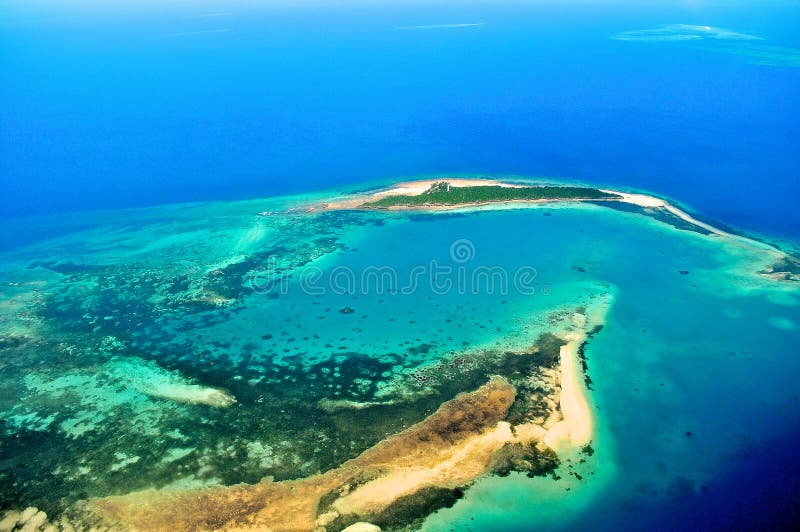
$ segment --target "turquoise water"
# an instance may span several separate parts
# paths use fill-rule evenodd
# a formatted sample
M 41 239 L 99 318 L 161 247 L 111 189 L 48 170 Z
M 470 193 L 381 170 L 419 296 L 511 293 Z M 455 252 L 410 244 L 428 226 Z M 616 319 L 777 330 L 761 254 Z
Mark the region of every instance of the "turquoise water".
M 461 529 L 476 530 L 498 527 L 512 529 L 588 527 L 592 528 L 697 526 L 701 523 L 747 526 L 783 519 L 779 498 L 761 507 L 754 505 L 716 516 L 698 517 L 709 505 L 695 506 L 697 497 L 709 503 L 725 487 L 720 478 L 746 464 L 758 463 L 763 474 L 739 480 L 738 491 L 722 509 L 738 498 L 749 502 L 755 493 L 770 491 L 770 483 L 787 481 L 770 478 L 769 461 L 787 456 L 770 451 L 783 437 L 792 442 L 799 419 L 796 407 L 798 291 L 754 279 L 749 254 L 707 238 L 600 212 L 592 216 L 590 242 L 571 249 L 580 250 L 579 263 L 591 265 L 591 276 L 615 285 L 616 300 L 606 326 L 587 349 L 600 427 L 595 479 L 585 485 L 571 486 L 570 493 L 543 479 L 484 480 L 461 502 L 427 521 L 431 530 Z M 797 494 L 792 480 L 775 490 L 789 501 Z M 574 216 L 586 223 L 587 214 Z M 750 515 L 761 511 L 774 513 L 770 515 Z
M 591 456 L 567 456 L 554 476 L 487 476 L 423 524 L 429 530 L 684 528 L 796 528 L 800 518 L 800 423 L 797 396 L 800 295 L 796 286 L 755 275 L 769 263 L 764 252 L 663 224 L 647 217 L 589 205 L 430 213 L 303 212 L 308 202 L 327 200 L 329 188 L 378 186 L 415 176 L 549 176 L 616 188 L 637 187 L 672 197 L 690 210 L 799 252 L 800 134 L 800 5 L 780 0 L 485 2 L 318 1 L 314 0 L 134 2 L 28 0 L 0 5 L 0 511 L 34 507 L 80 519 L 81 501 L 153 487 L 181 489 L 304 478 L 335 466 L 430 415 L 440 404 L 508 369 L 507 353 L 523 352 L 570 313 L 598 301 L 613 301 L 605 326 L 585 348 L 598 427 Z
M 240 202 L 192 204 L 82 215 L 51 239 L 6 252 L 2 264 L 2 392 L 3 508 L 38 507 L 55 516 L 80 500 L 152 487 L 195 487 L 298 478 L 329 469 L 420 419 L 469 384 L 454 374 L 432 389 L 418 376 L 435 374 L 457 357 L 485 360 L 485 354 L 526 347 L 552 327 L 554 313 L 579 307 L 602 295 L 614 298 L 604 329 L 592 339 L 586 351 L 598 426 L 591 460 L 563 463 L 560 477 L 490 476 L 479 480 L 458 503 L 427 518 L 425 529 L 616 528 L 623 525 L 660 526 L 656 516 L 685 508 L 683 523 L 696 522 L 696 500 L 713 501 L 726 475 L 754 456 L 769 464 L 768 449 L 799 426 L 796 385 L 800 293 L 795 286 L 755 275 L 771 261 L 764 253 L 720 238 L 677 229 L 645 216 L 592 205 L 557 205 L 444 213 L 304 212 L 303 205 L 320 195 Z M 507 275 L 508 289 L 473 274 L 488 266 Z M 774 479 L 759 478 L 752 489 L 766 489 Z M 58 219 L 39 219 L 36 224 L 58 226 Z M 526 282 L 514 284 L 515 273 L 527 272 Z

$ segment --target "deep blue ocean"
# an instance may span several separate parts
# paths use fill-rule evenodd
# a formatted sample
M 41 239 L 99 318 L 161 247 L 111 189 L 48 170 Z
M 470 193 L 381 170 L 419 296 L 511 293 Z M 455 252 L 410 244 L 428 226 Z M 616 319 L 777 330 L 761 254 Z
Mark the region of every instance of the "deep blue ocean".
M 407 3 L 378 0 L 346 3 L 234 2 L 6 2 L 0 4 L 0 214 L 4 226 L 0 247 L 13 247 L 58 231 L 57 227 L 26 228 L 25 217 L 183 202 L 259 198 L 420 176 L 456 174 L 537 176 L 641 189 L 676 199 L 697 214 L 769 239 L 800 239 L 800 3 L 788 1 L 457 2 Z M 787 417 L 786 437 L 756 445 L 738 458 L 739 465 L 700 492 L 679 493 L 644 513 L 599 505 L 578 524 L 585 528 L 788 528 L 797 524 L 800 495 L 800 426 L 795 414 Z M 734 31 L 703 39 L 620 39 L 613 36 L 677 24 Z
M 381 2 L 324 3 L 266 2 L 260 8 L 245 2 L 116 3 L 108 2 L 5 2 L 0 9 L 0 211 L 2 217 L 189 201 L 261 197 L 389 178 L 434 174 L 514 174 L 572 179 L 643 188 L 679 199 L 699 213 L 747 230 L 779 236 L 800 235 L 797 199 L 800 195 L 800 68 L 796 65 L 762 65 L 732 50 L 736 41 L 670 42 L 628 42 L 610 39 L 613 34 L 673 24 L 711 25 L 761 37 L 760 44 L 800 55 L 800 9 L 795 2 L 450 2 Z M 475 26 L 408 28 L 467 23 Z

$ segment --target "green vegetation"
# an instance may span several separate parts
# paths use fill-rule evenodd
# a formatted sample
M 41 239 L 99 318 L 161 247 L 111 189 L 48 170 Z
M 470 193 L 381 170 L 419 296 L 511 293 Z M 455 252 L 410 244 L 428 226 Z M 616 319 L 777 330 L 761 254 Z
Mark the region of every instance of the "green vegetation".
M 617 199 L 621 196 L 586 187 L 558 186 L 507 187 L 496 185 L 456 187 L 451 187 L 447 181 L 435 182 L 428 190 L 418 195 L 406 195 L 388 196 L 375 201 L 365 203 L 363 206 L 380 208 L 396 206 L 451 205 L 520 200 L 580 200 Z

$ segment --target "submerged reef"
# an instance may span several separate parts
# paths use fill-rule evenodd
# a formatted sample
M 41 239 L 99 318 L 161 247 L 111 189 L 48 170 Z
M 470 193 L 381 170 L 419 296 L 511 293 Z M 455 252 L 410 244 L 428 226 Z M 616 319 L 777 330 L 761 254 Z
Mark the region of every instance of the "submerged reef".
M 345 237 L 361 226 L 381 225 L 393 219 L 385 213 L 325 211 L 234 220 L 232 229 L 201 239 L 179 233 L 153 245 L 158 255 L 98 238 L 95 250 L 91 241 L 53 245 L 51 255 L 27 254 L 13 274 L 22 281 L 3 288 L 0 382 L 0 508 L 11 527 L 19 527 L 24 508 L 32 507 L 58 529 L 111 526 L 144 528 L 169 501 L 186 501 L 186 513 L 177 510 L 165 528 L 264 526 L 292 517 L 331 530 L 367 522 L 394 530 L 412 525 L 437 509 L 451 505 L 481 475 L 542 474 L 558 466 L 558 455 L 541 440 L 561 420 L 559 394 L 561 349 L 570 341 L 560 336 L 572 311 L 558 311 L 548 329 L 524 347 L 482 347 L 441 350 L 438 339 L 421 334 L 391 347 L 357 345 L 336 328 L 330 342 L 316 339 L 313 319 L 342 319 L 357 337 L 370 304 L 353 299 L 330 301 L 311 316 L 286 312 L 240 341 L 242 315 L 256 308 L 268 312 L 287 297 L 272 286 L 294 278 L 304 265 L 351 250 Z M 264 271 L 270 275 L 254 287 L 252 273 Z M 497 327 L 490 320 L 475 327 Z M 133 233 L 150 234 L 134 225 Z M 286 510 L 286 518 L 269 514 Z M 407 485 L 395 479 L 417 479 Z
M 445 403 L 432 415 L 402 432 L 390 437 L 333 470 L 301 480 L 278 482 L 267 479 L 255 485 L 192 491 L 155 492 L 149 491 L 89 501 L 87 508 L 101 517 L 103 522 L 142 529 L 183 530 L 241 528 L 286 530 L 341 529 L 358 522 L 367 521 L 387 530 L 403 526 L 458 498 L 458 492 L 479 476 L 493 469 L 505 473 L 519 467 L 539 474 L 550 470 L 558 463 L 553 452 L 533 444 L 537 435 L 531 431 L 515 436 L 509 423 L 504 421 L 517 395 L 516 389 L 505 378 L 495 377 L 474 392 L 464 393 Z
M 284 403 L 288 422 L 322 416 L 344 431 L 338 436 L 331 432 L 326 444 L 335 452 L 337 439 L 349 433 L 350 452 L 330 454 L 330 461 L 316 473 L 300 466 L 298 461 L 311 458 L 304 449 L 302 432 L 293 436 L 293 461 L 264 432 L 261 440 L 247 438 L 245 453 L 235 452 L 231 458 L 246 461 L 253 457 L 269 468 L 280 462 L 287 474 L 282 481 L 271 474 L 252 484 L 199 487 L 178 484 L 121 495 L 76 500 L 54 513 L 61 522 L 79 529 L 94 526 L 146 530 L 181 530 L 214 529 L 337 530 L 366 521 L 387 530 L 408 529 L 436 509 L 452 505 L 475 480 L 484 474 L 508 475 L 515 470 L 534 476 L 552 471 L 560 462 L 555 452 L 543 442 L 548 430 L 562 421 L 559 405 L 561 351 L 569 341 L 556 334 L 543 333 L 529 349 L 521 352 L 484 350 L 464 352 L 395 378 L 389 392 L 374 389 L 368 393 L 339 401 L 322 392 L 305 413 L 298 403 Z M 99 374 L 112 376 L 111 383 L 135 392 L 132 408 L 153 412 L 149 402 L 167 395 L 137 388 L 143 376 L 154 385 L 194 386 L 148 363 L 114 356 Z M 206 453 L 196 447 L 151 447 L 148 452 L 124 453 L 117 450 L 105 467 L 111 475 L 139 469 L 148 453 L 161 453 L 163 465 L 172 466 Z M 27 385 L 52 397 L 53 392 L 70 393 L 72 381 L 85 390 L 101 390 L 105 380 L 94 381 L 89 374 L 69 377 L 70 381 L 28 380 Z M 573 313 L 557 312 L 550 320 L 556 330 L 569 325 Z M 86 420 L 91 425 L 72 436 L 79 440 L 99 429 L 98 420 Z M 350 353 L 340 364 L 352 363 L 354 371 L 369 360 Z M 214 464 L 207 461 L 205 466 L 190 466 L 199 471 Z M 269 404 L 280 405 L 282 400 L 274 396 Z M 89 403 L 103 400 L 88 394 Z M 372 396 L 371 402 L 355 400 Z M 188 437 L 177 430 L 176 437 Z
M 54 523 L 50 522 L 46 513 L 35 507 L 28 507 L 21 511 L 11 511 L 4 513 L 0 519 L 0 532 L 9 532 L 13 531 L 28 532 L 44 531 L 47 532 L 56 532 L 60 530 L 67 532 L 71 532 L 75 529 L 66 520 Z
M 453 505 L 485 476 L 568 475 L 580 481 L 593 477 L 594 414 L 586 391 L 594 386 L 589 374 L 592 337 L 599 334 L 614 291 L 610 283 L 582 284 L 554 308 L 503 320 L 480 312 L 469 299 L 439 299 L 424 308 L 422 292 L 401 312 L 384 304 L 384 296 L 318 297 L 281 291 L 281 283 L 295 283 L 307 264 L 337 263 L 337 257 L 352 253 L 358 265 L 359 228 L 405 222 L 405 215 L 367 210 L 314 210 L 237 218 L 216 232 L 170 235 L 165 243 L 153 243 L 159 259 L 129 244 L 128 256 L 107 240 L 74 255 L 55 247 L 52 255 L 27 254 L 14 282 L 0 287 L 0 413 L 0 510 L 12 529 L 40 514 L 55 527 L 175 530 L 214 529 L 337 530 L 378 526 L 385 530 L 415 529 L 433 512 Z M 598 205 L 645 214 L 680 229 L 722 236 L 657 198 L 595 199 Z M 798 280 L 800 263 L 787 255 L 760 273 L 781 281 Z M 420 326 L 416 305 L 441 317 Z M 371 331 L 398 327 L 397 338 L 372 337 Z M 439 182 L 430 194 L 452 194 Z M 462 213 L 443 216 L 447 223 L 458 223 Z M 690 282 L 703 274 L 692 264 Z M 417 222 L 433 215 L 414 214 Z M 588 461 L 578 472 L 571 465 Z M 587 278 L 587 268 L 573 267 Z
M 161 530 L 232 529 L 313 530 L 340 530 L 358 523 L 371 523 L 385 530 L 409 529 L 437 509 L 452 505 L 475 480 L 488 473 L 504 476 L 516 471 L 536 476 L 553 471 L 559 464 L 558 454 L 544 441 L 564 425 L 560 395 L 564 360 L 592 331 L 582 330 L 590 320 L 576 313 L 560 313 L 561 326 L 574 331 L 563 336 L 545 333 L 526 352 L 474 353 L 463 355 L 473 365 L 469 367 L 455 359 L 425 368 L 427 384 L 435 389 L 437 384 L 455 386 L 451 371 L 464 377 L 463 385 L 481 382 L 475 389 L 458 393 L 419 421 L 387 437 L 328 470 L 302 478 L 279 481 L 270 476 L 255 484 L 195 489 L 146 490 L 125 495 L 90 499 L 76 506 L 80 520 L 125 528 Z M 352 415 L 374 406 L 354 407 L 338 405 Z M 392 408 L 420 401 L 407 395 Z M 426 401 L 441 394 L 422 391 Z
M 617 210 L 623 212 L 638 214 L 650 217 L 680 230 L 695 232 L 704 235 L 709 235 L 713 234 L 711 230 L 685 220 L 663 207 L 653 207 L 643 206 L 625 202 L 616 202 L 598 201 L 596 202 L 589 202 L 596 205 Z
M 247 272 L 270 265 L 271 280 L 291 275 L 300 266 L 343 248 L 338 236 L 360 225 L 383 223 L 368 213 L 320 213 L 295 219 L 289 215 L 264 221 L 247 214 L 240 226 L 198 242 L 192 233 L 164 236 L 156 254 L 139 254 L 138 247 L 98 240 L 99 253 L 90 242 L 51 244 L 49 253 L 66 258 L 42 260 L 40 253 L 24 256 L 8 284 L 0 287 L 0 413 L 0 510 L 37 507 L 52 517 L 83 498 L 171 484 L 204 485 L 255 481 L 269 474 L 281 479 L 304 475 L 341 461 L 374 441 L 354 447 L 350 438 L 342 438 L 331 420 L 329 427 L 307 426 L 283 428 L 294 404 L 308 404 L 302 393 L 328 393 L 336 388 L 330 381 L 376 376 L 390 367 L 383 363 L 353 362 L 354 373 L 333 376 L 333 367 L 347 367 L 326 359 L 309 373 L 296 366 L 274 363 L 253 367 L 247 357 L 233 359 L 221 345 L 177 338 L 179 334 L 231 321 L 253 290 Z M 277 407 L 279 414 L 266 421 L 261 414 L 267 403 Z M 313 398 L 304 414 L 311 418 L 323 411 Z M 317 391 L 287 385 L 287 378 L 306 382 Z M 251 240 L 272 230 L 278 234 L 265 242 Z M 305 441 L 308 449 L 294 450 L 289 441 Z M 125 227 L 136 234 L 150 235 L 139 226 Z M 330 434 L 335 444 L 324 445 Z
M 800 259 L 787 255 L 758 273 L 766 277 L 781 281 L 791 281 L 795 282 L 800 281 Z

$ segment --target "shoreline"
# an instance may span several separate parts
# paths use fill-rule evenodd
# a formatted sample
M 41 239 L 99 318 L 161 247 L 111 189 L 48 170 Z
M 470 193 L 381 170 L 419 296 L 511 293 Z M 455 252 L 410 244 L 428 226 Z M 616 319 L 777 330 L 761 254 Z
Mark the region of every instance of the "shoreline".
M 536 205 L 550 203 L 623 203 L 646 209 L 662 210 L 688 224 L 706 232 L 711 236 L 725 239 L 738 245 L 770 254 L 773 264 L 758 272 L 760 276 L 780 281 L 800 281 L 800 260 L 774 245 L 742 235 L 732 233 L 700 220 L 666 200 L 650 194 L 626 192 L 614 189 L 602 188 L 595 189 L 601 192 L 618 196 L 614 198 L 587 199 L 579 198 L 547 199 L 520 199 L 442 204 L 432 204 L 377 206 L 367 204 L 387 197 L 398 196 L 417 196 L 429 190 L 434 183 L 446 182 L 452 187 L 469 187 L 496 186 L 512 188 L 519 188 L 539 186 L 559 186 L 555 183 L 548 182 L 541 185 L 512 183 L 497 179 L 476 178 L 476 179 L 443 177 L 439 179 L 425 179 L 399 182 L 380 190 L 340 197 L 329 202 L 310 206 L 306 212 L 346 210 L 403 211 L 437 211 L 462 210 L 468 211 L 490 205 Z
M 568 342 L 560 348 L 561 391 L 559 404 L 562 417 L 561 421 L 549 429 L 543 440 L 546 445 L 557 452 L 560 456 L 566 452 L 582 448 L 590 444 L 597 434 L 597 427 L 595 409 L 586 381 L 579 357 L 579 349 L 590 340 L 593 332 L 604 326 L 613 303 L 613 294 L 600 295 L 600 301 L 588 305 L 585 312 L 573 314 L 574 329 L 561 334 L 561 338 Z
M 494 204 L 524 203 L 531 204 L 562 202 L 566 203 L 581 202 L 622 202 L 645 208 L 663 208 L 686 222 L 720 236 L 748 241 L 759 244 L 762 249 L 778 250 L 770 245 L 724 231 L 714 226 L 701 221 L 666 200 L 649 194 L 625 192 L 613 189 L 601 188 L 596 189 L 602 192 L 619 196 L 619 198 L 597 199 L 574 199 L 570 198 L 556 199 L 540 199 L 532 200 L 522 199 L 451 204 L 401 205 L 386 207 L 365 206 L 365 204 L 385 197 L 407 195 L 418 195 L 427 191 L 436 182 L 447 182 L 452 187 L 464 187 L 497 186 L 511 188 L 521 188 L 540 185 L 526 185 L 505 182 L 501 180 L 487 179 L 445 178 L 439 179 L 429 179 L 399 182 L 383 190 L 354 195 L 338 200 L 311 207 L 311 211 L 320 210 L 342 210 L 353 209 L 398 211 L 411 210 L 445 210 Z M 552 182 L 542 186 L 555 186 Z

